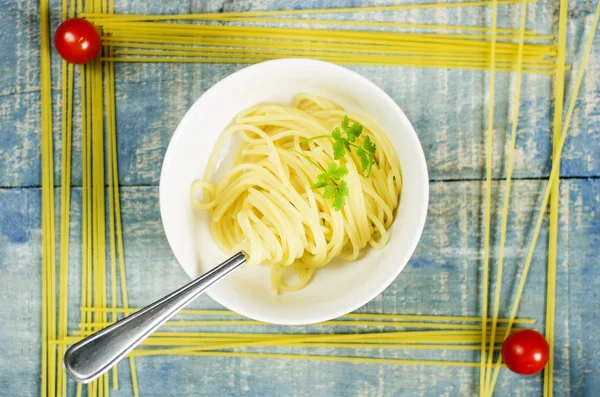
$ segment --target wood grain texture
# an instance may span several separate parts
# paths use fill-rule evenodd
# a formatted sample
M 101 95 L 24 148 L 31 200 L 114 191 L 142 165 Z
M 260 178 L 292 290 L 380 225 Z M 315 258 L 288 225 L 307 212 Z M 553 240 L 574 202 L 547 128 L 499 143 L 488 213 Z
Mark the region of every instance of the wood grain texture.
M 483 185 L 487 73 L 382 67 L 351 67 L 383 88 L 404 110 L 418 132 L 426 154 L 431 178 L 431 199 L 427 225 L 416 253 L 397 280 L 360 311 L 393 313 L 478 315 L 480 311 L 480 280 L 483 240 Z M 0 0 L 0 197 L 0 333 L 3 343 L 0 358 L 0 396 L 36 396 L 39 390 L 41 224 L 40 220 L 39 69 L 39 21 L 37 1 Z M 127 273 L 131 306 L 143 306 L 188 280 L 173 258 L 163 233 L 158 210 L 158 179 L 163 156 L 172 132 L 191 104 L 208 88 L 243 65 L 159 65 L 127 64 L 117 65 L 117 121 Z M 600 324 L 600 265 L 597 252 L 600 245 L 600 107 L 599 84 L 600 46 L 596 46 L 590 61 L 563 158 L 561 191 L 557 290 L 555 396 L 596 396 L 600 387 L 600 336 L 595 330 Z M 209 396 L 468 396 L 477 393 L 478 369 L 467 369 L 230 358 L 152 357 L 137 359 L 142 396 L 204 395 Z M 549 77 L 526 75 L 523 84 L 515 168 L 515 178 L 507 240 L 501 316 L 507 316 L 516 285 L 515 277 L 523 262 L 544 183 L 550 166 L 552 102 L 552 83 Z M 117 2 L 117 12 L 142 13 L 174 13 L 355 6 L 391 3 L 364 0 L 346 1 L 222 1 L 132 0 Z M 545 231 L 537 248 L 518 315 L 537 319 L 536 329 L 544 329 L 546 238 Z M 489 22 L 489 12 L 482 8 L 376 13 L 360 17 L 413 22 L 484 25 Z M 502 178 L 510 128 L 508 124 L 514 77 L 500 72 L 497 76 L 494 178 Z M 73 189 L 70 259 L 70 329 L 79 324 L 80 189 Z M 568 60 L 571 65 L 579 58 L 595 2 L 570 1 Z M 541 376 L 521 377 L 502 371 L 496 395 L 525 396 L 541 395 Z M 477 360 L 477 353 L 403 350 L 395 351 L 362 351 L 358 354 L 380 357 Z M 542 33 L 553 33 L 557 3 L 545 0 L 528 6 L 528 27 Z M 495 215 L 492 258 L 497 256 L 502 183 L 494 182 Z M 316 327 L 236 327 L 235 331 L 314 332 L 323 330 Z M 517 27 L 518 6 L 502 6 L 499 13 L 499 26 Z M 80 185 L 80 129 L 76 124 L 74 139 L 73 185 Z M 55 106 L 56 182 L 60 174 L 59 109 Z M 131 396 L 127 365 L 122 365 L 121 389 L 112 396 Z M 53 57 L 54 104 L 59 104 L 58 57 Z M 207 296 L 193 303 L 195 308 L 221 308 Z M 59 4 L 52 0 L 52 27 L 59 23 Z M 343 350 L 320 350 L 318 354 L 350 354 Z M 285 352 L 290 349 L 264 349 L 247 351 Z M 577 70 L 568 71 L 569 84 Z
M 204 395 L 290 395 L 294 396 L 315 395 L 363 396 L 368 395 L 472 395 L 478 374 L 474 369 L 439 368 L 369 364 L 351 364 L 229 358 L 149 357 L 139 359 L 140 384 L 144 396 L 180 395 L 194 391 Z M 484 186 L 481 182 L 433 182 L 429 220 L 417 251 L 397 280 L 378 297 L 360 310 L 366 312 L 474 315 L 478 314 L 482 233 L 482 209 L 475 204 Z M 561 184 L 561 230 L 557 284 L 556 375 L 556 395 L 591 395 L 599 381 L 597 358 L 600 335 L 592 331 L 600 322 L 597 306 L 600 277 L 596 256 L 600 235 L 600 223 L 596 215 L 600 209 L 600 182 L 596 180 L 568 180 Z M 0 206 L 3 210 L 0 222 L 0 241 L 6 254 L 0 258 L 0 295 L 7 304 L 0 306 L 0 332 L 7 348 L 2 356 L 0 378 L 1 395 L 35 395 L 37 390 L 39 331 L 39 274 L 34 264 L 40 261 L 39 189 L 11 189 L 0 191 Z M 131 305 L 140 307 L 186 282 L 186 276 L 174 260 L 162 231 L 158 210 L 157 187 L 127 187 L 122 189 L 126 256 Z M 515 274 L 520 267 L 531 232 L 531 214 L 538 206 L 542 182 L 530 180 L 514 182 L 515 209 L 510 218 L 501 316 L 506 316 L 515 286 Z M 535 328 L 543 330 L 546 247 L 542 244 L 537 248 L 518 316 L 536 318 Z M 541 376 L 521 377 L 503 371 L 498 386 L 498 395 L 536 395 L 541 388 Z M 377 357 L 474 360 L 476 353 L 433 351 L 363 351 L 357 353 Z M 80 191 L 73 188 L 71 270 L 75 270 L 79 261 Z M 246 326 L 237 328 L 219 327 L 221 331 L 254 332 L 316 332 L 325 330 L 319 326 L 301 327 Z M 70 283 L 70 329 L 79 323 L 79 278 L 73 277 Z M 204 295 L 193 304 L 194 308 L 221 308 Z M 310 350 L 316 354 L 352 354 L 343 350 Z M 248 351 L 287 352 L 291 349 L 257 348 Z M 500 194 L 501 183 L 494 183 L 494 198 Z M 128 395 L 126 380 L 122 391 L 114 395 Z M 346 327 L 339 330 L 347 332 L 356 329 Z

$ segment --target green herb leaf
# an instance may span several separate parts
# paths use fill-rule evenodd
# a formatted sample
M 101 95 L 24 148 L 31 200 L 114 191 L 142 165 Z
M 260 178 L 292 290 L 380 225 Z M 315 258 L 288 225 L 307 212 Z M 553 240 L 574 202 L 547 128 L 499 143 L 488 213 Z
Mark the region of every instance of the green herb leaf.
M 349 124 L 349 119 L 347 115 L 345 115 L 342 121 L 342 127 L 345 131 L 348 128 Z
M 343 144 L 345 148 L 348 153 L 351 153 L 351 149 L 349 141 L 345 139 L 341 139 L 343 140 L 341 141 Z
M 335 161 L 340 159 L 345 155 L 346 151 L 344 143 L 340 140 L 333 142 L 334 157 Z
M 371 159 L 369 155 L 362 149 L 364 148 L 358 148 L 356 153 L 360 159 L 363 172 L 364 171 L 366 171 L 368 167 L 369 167 L 371 163 Z
M 321 188 L 327 186 L 327 182 L 325 181 L 320 181 L 316 183 L 312 185 L 311 184 L 311 189 L 316 189 Z
M 331 177 L 333 180 L 337 181 L 341 180 L 344 176 L 348 174 L 348 169 L 344 166 L 341 165 L 338 167 L 332 172 Z
M 323 197 L 326 199 L 332 198 L 336 196 L 337 194 L 337 190 L 335 186 L 333 185 L 327 185 L 324 190 L 324 191 Z
M 363 146 L 364 150 L 372 154 L 374 154 L 376 150 L 376 144 L 372 142 L 369 136 L 365 136 L 364 138 L 362 148 Z
M 336 211 L 340 211 L 343 207 L 345 204 L 345 196 L 339 195 L 337 195 L 334 200 L 333 202 L 333 206 Z
M 351 142 L 355 142 L 356 138 L 358 138 L 362 133 L 363 126 L 359 123 L 354 123 L 350 128 L 346 129 L 347 137 L 348 135 L 348 140 Z
M 337 190 L 338 190 L 338 194 L 342 196 L 348 196 L 349 194 L 349 190 L 347 186 L 347 184 L 345 180 L 341 180 L 338 185 Z
M 340 127 L 335 127 L 332 133 L 332 136 L 336 141 L 341 139 L 341 132 L 339 128 Z
M 345 115 L 340 126 L 334 128 L 330 137 L 326 135 L 314 137 L 309 140 L 324 138 L 330 138 L 334 140 L 333 145 L 333 150 L 334 162 L 330 164 L 326 170 L 306 156 L 302 155 L 305 159 L 323 171 L 318 177 L 318 181 L 310 187 L 316 189 L 324 188 L 323 197 L 326 199 L 333 199 L 333 207 L 336 211 L 340 211 L 345 204 L 345 197 L 349 195 L 349 189 L 346 181 L 342 179 L 349 173 L 348 168 L 336 162 L 344 157 L 346 153 L 352 153 L 352 147 L 356 148 L 356 154 L 360 160 L 363 172 L 366 172 L 366 178 L 370 177 L 371 171 L 375 160 L 374 155 L 376 151 L 376 145 L 366 134 L 361 144 L 355 143 L 357 139 L 362 135 L 363 127 L 360 123 L 356 122 L 351 126 L 349 116 Z

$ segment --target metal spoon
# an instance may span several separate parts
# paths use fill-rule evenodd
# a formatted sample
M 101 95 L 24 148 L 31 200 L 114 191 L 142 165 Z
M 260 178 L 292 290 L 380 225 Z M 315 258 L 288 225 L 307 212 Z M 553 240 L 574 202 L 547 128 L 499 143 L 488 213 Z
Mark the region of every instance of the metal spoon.
M 133 314 L 86 338 L 70 347 L 64 355 L 64 366 L 68 374 L 75 380 L 82 383 L 88 383 L 96 379 L 111 368 L 168 320 L 212 285 L 242 265 L 247 259 L 241 251 L 188 284 Z

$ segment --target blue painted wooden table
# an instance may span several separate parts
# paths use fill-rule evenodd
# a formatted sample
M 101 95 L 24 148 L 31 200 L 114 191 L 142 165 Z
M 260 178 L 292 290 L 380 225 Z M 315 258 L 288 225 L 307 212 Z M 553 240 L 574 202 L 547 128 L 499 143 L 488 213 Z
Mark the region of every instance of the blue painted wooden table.
M 392 285 L 360 311 L 417 314 L 480 315 L 483 232 L 484 153 L 488 73 L 470 71 L 387 67 L 350 67 L 382 87 L 404 110 L 422 140 L 430 172 L 431 199 L 427 225 L 414 257 Z M 0 0 L 0 259 L 0 396 L 38 396 L 40 388 L 40 315 L 41 291 L 39 14 L 36 0 Z M 119 160 L 130 305 L 140 307 L 188 280 L 170 253 L 159 219 L 157 184 L 163 155 L 173 130 L 191 104 L 211 85 L 244 66 L 213 64 L 118 64 L 116 68 Z M 600 243 L 600 45 L 593 50 L 564 153 L 560 191 L 560 221 L 557 281 L 555 396 L 596 396 L 600 394 L 600 265 L 598 250 Z M 464 396 L 478 393 L 478 369 L 230 358 L 166 357 L 137 358 L 140 389 L 143 396 L 414 396 Z M 552 105 L 552 80 L 547 76 L 524 76 L 508 237 L 501 316 L 508 316 L 516 287 L 515 276 L 522 266 L 550 166 Z M 374 5 L 394 3 L 368 0 L 294 1 L 261 0 L 237 1 L 118 0 L 117 13 L 181 13 Z M 492 259 L 498 255 L 499 219 L 515 76 L 498 72 L 497 81 L 493 184 L 494 220 Z M 540 236 L 518 316 L 536 318 L 536 329 L 544 330 L 547 231 Z M 490 10 L 479 8 L 365 14 L 362 18 L 428 23 L 489 25 Z M 568 62 L 578 64 L 596 1 L 570 0 Z M 70 261 L 71 274 L 77 274 L 80 262 L 80 131 L 77 125 L 74 134 L 73 192 Z M 542 33 L 556 32 L 558 1 L 541 0 L 528 6 L 527 27 Z M 541 395 L 541 376 L 521 377 L 502 371 L 496 395 L 523 396 Z M 478 353 L 404 350 L 385 351 L 363 351 L 364 356 L 379 357 L 478 360 Z M 79 282 L 75 276 L 71 283 L 70 328 L 79 324 Z M 499 7 L 499 26 L 517 27 L 519 11 L 517 6 Z M 123 365 L 121 389 L 110 393 L 115 396 L 131 396 L 127 367 Z M 53 88 L 55 104 L 59 104 L 58 58 L 53 54 Z M 60 133 L 55 133 L 56 181 L 60 181 Z M 194 308 L 220 308 L 209 297 L 200 297 Z M 60 22 L 60 5 L 52 1 L 52 27 Z M 568 94 L 576 69 L 567 72 Z M 341 353 L 321 348 L 319 354 Z M 60 118 L 55 118 L 55 131 L 59 131 Z

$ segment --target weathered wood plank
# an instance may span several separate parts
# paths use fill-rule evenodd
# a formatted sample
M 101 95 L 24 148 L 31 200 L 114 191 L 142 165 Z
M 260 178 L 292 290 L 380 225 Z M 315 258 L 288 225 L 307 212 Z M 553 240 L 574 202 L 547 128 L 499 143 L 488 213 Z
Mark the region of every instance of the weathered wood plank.
M 469 395 L 475 393 L 478 376 L 477 370 L 368 364 L 348 364 L 224 358 L 156 357 L 139 359 L 140 384 L 144 396 L 180 395 L 196 392 L 211 395 L 337 395 L 352 396 L 375 395 Z M 428 222 L 416 253 L 398 279 L 378 297 L 360 310 L 369 312 L 478 315 L 479 311 L 482 231 L 482 208 L 476 204 L 484 190 L 480 182 L 433 182 Z M 592 392 L 600 381 L 597 365 L 597 352 L 600 347 L 600 335 L 592 331 L 600 322 L 597 301 L 600 284 L 597 249 L 600 238 L 600 182 L 596 179 L 563 181 L 561 187 L 561 225 L 557 285 L 556 349 L 556 394 L 577 396 Z M 7 348 L 0 361 L 0 390 L 4 396 L 37 395 L 39 366 L 39 294 L 40 230 L 39 189 L 0 189 L 0 246 L 4 247 L 0 260 L 0 295 L 6 304 L 0 305 L 0 333 Z M 173 258 L 163 233 L 158 210 L 157 188 L 152 187 L 126 188 L 122 195 L 128 283 L 131 303 L 135 307 L 147 304 L 185 282 L 186 277 Z M 537 210 L 542 184 L 537 181 L 515 181 L 507 244 L 501 316 L 509 313 L 515 286 L 517 268 L 521 267 L 531 233 L 532 213 Z M 546 231 L 540 238 L 518 315 L 537 319 L 536 328 L 542 330 L 544 325 L 546 238 Z M 73 199 L 71 237 L 70 328 L 77 327 L 79 319 L 80 213 L 80 190 L 73 189 Z M 533 395 L 540 392 L 541 376 L 519 377 L 503 371 L 498 386 L 498 395 Z M 393 352 L 361 351 L 363 355 L 382 357 L 475 360 L 477 353 L 402 350 Z M 224 331 L 305 332 L 323 330 L 319 327 L 254 327 L 219 328 Z M 209 297 L 202 297 L 192 305 L 196 308 L 220 308 Z M 350 354 L 345 350 L 322 349 L 314 353 L 329 354 Z M 126 365 L 123 365 L 123 391 L 114 395 L 127 395 Z M 251 351 L 287 352 L 287 349 L 256 349 Z M 501 184 L 494 183 L 494 198 L 499 197 Z M 499 236 L 496 228 L 493 239 L 496 248 Z M 497 247 L 491 254 L 497 256 Z
M 417 130 L 424 146 L 432 180 L 480 179 L 484 172 L 484 138 L 487 96 L 487 74 L 482 72 L 384 67 L 351 67 L 383 88 L 402 107 Z M 121 182 L 127 185 L 156 184 L 167 143 L 177 124 L 191 105 L 203 92 L 222 78 L 244 66 L 240 65 L 150 65 L 128 64 L 117 66 L 117 105 Z M 37 6 L 36 1 L 14 2 L 3 0 L 0 4 L 4 16 L 0 22 L 4 46 L 0 56 L 3 72 L 0 83 L 0 186 L 35 186 L 39 184 L 39 120 L 38 70 L 39 64 Z M 527 178 L 547 175 L 549 166 L 551 121 L 551 81 L 548 76 L 528 76 L 523 81 L 515 171 L 515 177 Z M 600 51 L 597 46 L 592 56 L 573 122 L 572 137 L 565 148 L 563 176 L 600 176 L 600 161 L 596 155 L 600 149 L 600 131 L 597 126 L 600 103 L 597 86 Z M 372 5 L 377 3 L 366 1 L 293 2 L 265 1 L 223 3 L 217 0 L 183 7 L 178 1 L 143 2 L 139 1 L 117 2 L 117 11 L 134 13 L 214 12 L 223 7 L 227 10 L 305 8 Z M 399 12 L 352 17 L 427 23 L 489 24 L 489 13 L 480 7 L 459 9 Z M 497 82 L 494 159 L 496 176 L 501 177 L 510 126 L 508 122 L 514 76 L 499 72 Z M 569 22 L 569 64 L 577 64 L 590 21 L 591 4 L 581 1 L 572 5 Z M 528 28 L 551 34 L 550 26 L 555 23 L 549 0 L 528 6 Z M 519 9 L 515 6 L 500 6 L 499 26 L 516 27 Z M 59 127 L 59 57 L 53 59 L 53 85 L 55 92 L 55 127 Z M 74 183 L 80 184 L 79 135 L 77 130 L 74 137 Z M 58 1 L 52 0 L 53 28 L 60 22 Z M 56 138 L 56 157 L 60 155 L 59 134 Z M 567 73 L 570 82 L 576 70 Z
M 0 1 L 0 67 L 0 188 L 0 291 L 0 332 L 5 346 L 0 357 L 0 395 L 17 396 L 39 395 L 40 277 L 41 250 L 39 190 L 18 188 L 39 185 L 39 28 L 38 1 Z M 600 241 L 600 181 L 600 146 L 598 74 L 600 47 L 595 46 L 573 120 L 571 135 L 564 152 L 563 176 L 595 178 L 562 181 L 557 288 L 555 395 L 593 395 L 600 387 L 598 361 L 600 316 L 597 307 L 600 278 L 597 254 Z M 183 395 L 349 395 L 475 395 L 478 371 L 462 369 L 219 358 L 155 357 L 138 360 L 142 393 L 146 396 Z M 480 308 L 480 276 L 482 240 L 481 182 L 432 182 L 432 197 L 427 226 L 417 252 L 403 273 L 388 289 L 361 310 L 370 312 L 478 315 Z M 412 120 L 422 141 L 433 181 L 482 178 L 484 168 L 484 142 L 487 76 L 479 72 L 377 67 L 352 67 L 388 92 Z M 122 65 L 117 65 L 117 97 L 120 171 L 123 185 L 156 185 L 167 141 L 186 110 L 206 89 L 243 65 Z M 123 209 L 128 276 L 132 305 L 142 306 L 187 281 L 170 252 L 160 224 L 156 186 L 123 188 Z M 548 77 L 526 76 L 523 83 L 515 174 L 519 178 L 536 178 L 548 175 L 552 85 Z M 142 13 L 207 12 L 376 5 L 382 2 L 362 0 L 290 1 L 271 0 L 198 2 L 125 0 L 117 2 L 117 12 Z M 518 265 L 522 266 L 541 189 L 540 181 L 516 181 L 508 240 L 501 316 L 509 313 Z M 483 8 L 368 14 L 367 18 L 408 22 L 489 25 L 490 13 Z M 536 327 L 542 331 L 545 296 L 546 233 L 541 235 L 519 314 L 538 319 Z M 503 176 L 513 76 L 498 74 L 497 83 L 494 160 L 494 177 Z M 80 284 L 80 191 L 74 188 L 72 206 L 69 322 L 71 329 L 78 325 Z M 570 2 L 568 60 L 571 65 L 579 60 L 595 3 L 577 0 Z M 528 6 L 528 27 L 547 34 L 556 26 L 557 2 L 541 1 Z M 535 395 L 540 393 L 541 377 L 520 378 L 503 371 L 498 386 L 499 395 Z M 477 359 L 477 354 L 402 351 L 381 353 L 364 351 L 364 355 L 409 358 Z M 54 114 L 57 180 L 60 174 L 59 58 L 53 57 Z M 516 27 L 520 8 L 502 5 L 499 10 L 499 25 Z M 77 127 L 74 136 L 74 184 L 80 184 L 80 135 Z M 60 22 L 59 0 L 51 0 L 52 29 Z M 131 395 L 125 364 L 120 391 L 111 395 Z M 206 296 L 194 303 L 196 308 L 220 308 Z M 232 330 L 285 330 L 278 327 L 236 328 Z M 567 93 L 571 89 L 575 70 L 568 72 Z M 320 354 L 343 354 L 348 352 L 323 349 Z M 499 233 L 496 227 L 492 238 L 497 247 Z M 303 332 L 318 328 L 298 327 L 293 330 Z M 500 183 L 496 183 L 494 197 L 498 200 Z

